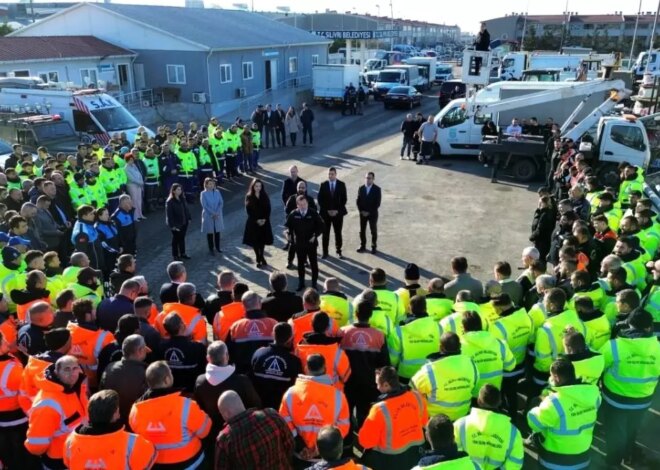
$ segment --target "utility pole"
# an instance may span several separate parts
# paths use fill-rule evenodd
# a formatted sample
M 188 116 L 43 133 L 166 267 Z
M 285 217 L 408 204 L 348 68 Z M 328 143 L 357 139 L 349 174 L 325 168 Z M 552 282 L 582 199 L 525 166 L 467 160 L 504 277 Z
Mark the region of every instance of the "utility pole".
M 637 32 L 638 29 L 639 19 L 641 13 L 642 5 L 642 0 L 640 0 L 639 3 L 638 11 L 636 19 L 635 27 L 632 42 L 630 56 L 630 68 L 632 69 L 633 66 L 634 52 L 635 45 Z
M 647 72 L 651 61 L 651 56 L 653 48 L 654 43 L 655 35 L 658 19 L 660 12 L 660 0 L 659 1 L 658 6 L 656 12 L 654 20 L 652 32 L 650 37 L 650 41 L 648 54 L 646 62 L 645 73 Z
M 565 31 L 567 27 L 570 28 L 570 13 L 568 9 L 569 0 L 566 0 L 565 9 L 564 15 L 565 15 L 563 24 L 562 25 L 561 37 L 560 44 L 560 48 L 559 52 L 561 53 L 561 49 L 562 50 L 565 37 Z
M 391 35 L 392 33 L 391 40 L 391 45 L 390 50 L 393 50 L 394 42 L 394 24 L 393 5 L 392 0 L 390 0 L 390 4 L 389 2 L 391 13 L 391 31 L 392 29 Z

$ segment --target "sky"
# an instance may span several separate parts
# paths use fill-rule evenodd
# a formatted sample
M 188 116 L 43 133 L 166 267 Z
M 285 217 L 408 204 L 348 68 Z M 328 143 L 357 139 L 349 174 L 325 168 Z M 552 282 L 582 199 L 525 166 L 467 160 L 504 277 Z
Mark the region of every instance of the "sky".
M 495 0 L 463 0 L 456 2 L 449 0 L 391 0 L 394 16 L 409 19 L 413 19 L 448 24 L 458 24 L 464 31 L 477 32 L 479 21 L 502 16 L 514 12 L 526 12 L 530 14 L 560 14 L 566 10 L 583 14 L 612 14 L 616 11 L 621 11 L 625 14 L 637 14 L 640 0 L 556 0 L 552 1 L 530 0 L 507 0 L 503 2 Z M 234 4 L 246 4 L 258 11 L 273 11 L 280 6 L 290 8 L 291 12 L 306 13 L 331 9 L 341 12 L 369 13 L 390 16 L 390 0 L 215 0 L 206 0 L 207 4 L 214 4 L 223 8 L 233 8 Z M 130 3 L 183 6 L 185 0 L 111 0 L 116 3 Z M 642 10 L 655 12 L 658 8 L 658 0 L 641 0 Z

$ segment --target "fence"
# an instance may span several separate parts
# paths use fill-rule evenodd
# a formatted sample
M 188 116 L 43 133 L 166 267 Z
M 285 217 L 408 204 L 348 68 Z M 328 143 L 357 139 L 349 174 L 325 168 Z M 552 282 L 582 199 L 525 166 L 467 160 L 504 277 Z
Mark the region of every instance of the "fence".
M 302 90 L 311 88 L 312 84 L 312 78 L 310 74 L 305 76 L 290 78 L 278 83 L 277 86 L 254 95 L 245 98 L 241 100 L 237 108 L 237 115 L 242 116 L 249 117 L 258 104 L 265 104 L 270 102 L 277 101 L 277 96 L 283 92 L 295 90 L 295 89 Z
M 113 97 L 119 101 L 127 110 L 134 112 L 142 108 L 151 107 L 155 105 L 162 104 L 162 95 L 156 95 L 153 89 L 146 89 L 133 92 L 113 94 Z

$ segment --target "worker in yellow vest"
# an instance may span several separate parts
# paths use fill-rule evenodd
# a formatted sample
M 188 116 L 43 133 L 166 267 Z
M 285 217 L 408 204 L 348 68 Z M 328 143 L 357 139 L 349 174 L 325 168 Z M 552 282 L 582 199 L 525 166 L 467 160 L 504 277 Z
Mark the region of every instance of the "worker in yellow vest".
M 399 297 L 402 306 L 406 315 L 410 314 L 410 300 L 413 296 L 418 295 L 425 296 L 428 292 L 419 284 L 420 276 L 419 267 L 413 263 L 409 263 L 404 270 L 404 278 L 405 286 L 400 288 L 395 291 Z
M 405 312 L 404 307 L 398 294 L 387 289 L 387 276 L 384 270 L 380 268 L 375 268 L 370 272 L 369 279 L 369 286 L 375 291 L 378 298 L 378 305 L 387 315 L 394 325 L 398 325 L 405 316 Z
M 444 292 L 444 281 L 440 278 L 434 278 L 429 281 L 427 288 L 428 293 L 426 296 L 427 313 L 437 321 L 439 321 L 448 316 L 453 312 L 454 305 L 454 301 L 446 296 Z

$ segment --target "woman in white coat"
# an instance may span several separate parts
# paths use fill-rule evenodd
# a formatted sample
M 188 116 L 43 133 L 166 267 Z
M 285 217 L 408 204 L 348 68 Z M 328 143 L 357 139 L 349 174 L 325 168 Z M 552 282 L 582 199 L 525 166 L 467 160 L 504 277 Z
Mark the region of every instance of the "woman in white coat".
M 298 115 L 293 107 L 289 107 L 289 108 L 285 116 L 285 132 L 289 135 L 292 146 L 296 146 L 297 133 L 301 130 L 302 126 L 300 119 Z
M 220 232 L 224 229 L 223 212 L 223 198 L 216 186 L 216 181 L 212 178 L 206 178 L 204 181 L 204 189 L 200 195 L 200 200 L 202 209 L 201 220 L 201 231 L 206 234 L 209 251 L 213 257 L 216 251 L 222 253 L 220 246 Z

